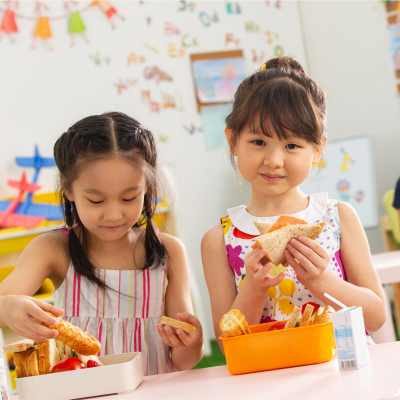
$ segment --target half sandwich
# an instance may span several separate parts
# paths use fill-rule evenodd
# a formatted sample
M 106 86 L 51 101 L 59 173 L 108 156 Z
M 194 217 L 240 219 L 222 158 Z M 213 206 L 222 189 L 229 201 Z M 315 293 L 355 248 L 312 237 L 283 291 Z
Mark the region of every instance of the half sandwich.
M 275 266 L 279 266 L 281 263 L 283 267 L 288 267 L 288 262 L 285 257 L 285 251 L 290 240 L 292 239 L 296 239 L 301 236 L 308 237 L 313 240 L 317 238 L 323 230 L 327 222 L 307 223 L 306 221 L 286 215 L 282 215 L 271 226 L 267 223 L 254 222 L 257 228 L 262 234 L 254 239 L 255 243 L 251 248 L 256 248 L 258 247 L 267 251 L 266 256 Z

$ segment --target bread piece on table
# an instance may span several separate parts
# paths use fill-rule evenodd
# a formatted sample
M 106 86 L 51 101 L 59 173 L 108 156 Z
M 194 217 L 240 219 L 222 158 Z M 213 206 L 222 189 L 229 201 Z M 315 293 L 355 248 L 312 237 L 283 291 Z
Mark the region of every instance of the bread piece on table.
M 330 322 L 332 321 L 332 315 L 335 311 L 331 306 L 327 305 L 321 313 L 316 315 L 315 320 L 315 324 L 320 324 Z
M 309 325 L 309 322 L 311 318 L 313 310 L 314 310 L 314 306 L 310 304 L 307 304 L 304 311 L 302 318 L 300 320 L 300 327 L 307 326 Z
M 27 374 L 29 376 L 38 376 L 39 374 L 38 356 L 38 352 L 37 349 L 34 349 L 28 357 L 26 362 L 27 370 L 28 372 L 29 370 L 29 375 Z
M 317 223 L 303 224 L 285 226 L 280 229 L 265 234 L 255 238 L 254 240 L 258 247 L 266 250 L 266 256 L 276 266 L 280 264 L 287 267 L 288 263 L 284 253 L 290 240 L 294 238 L 296 239 L 301 236 L 308 237 L 314 240 L 319 236 L 326 224 L 326 222 L 321 222 Z
M 28 339 L 23 339 L 23 340 L 10 344 L 3 346 L 4 353 L 13 353 L 26 351 L 29 348 L 33 347 L 36 343 L 32 340 Z
M 298 323 L 301 316 L 301 309 L 297 307 L 294 307 L 294 309 L 291 315 L 290 314 L 290 318 L 286 324 L 285 328 L 283 329 L 287 329 L 296 327 L 297 322 Z
M 99 341 L 87 332 L 83 332 L 81 329 L 62 319 L 57 317 L 51 313 L 47 312 L 47 313 L 58 321 L 57 326 L 52 326 L 39 321 L 42 325 L 46 326 L 52 329 L 57 329 L 59 333 L 57 340 L 65 344 L 78 353 L 86 356 L 95 355 L 101 351 L 101 345 Z
M 261 235 L 262 235 L 267 232 L 269 228 L 273 225 L 272 223 L 257 221 L 253 223 L 255 224 L 255 225 L 260 234 Z
M 49 374 L 54 365 L 60 361 L 61 359 L 60 353 L 56 343 L 55 339 L 49 339 L 44 341 L 36 343 L 38 348 L 39 368 L 39 375 Z
M 159 324 L 168 325 L 176 329 L 181 329 L 187 333 L 191 333 L 195 331 L 196 329 L 197 328 L 187 323 L 164 316 L 163 316 Z
M 244 316 L 240 311 L 235 309 L 236 310 L 231 310 L 227 313 L 223 315 L 219 322 L 219 326 L 222 333 L 224 337 L 229 337 L 243 335 L 252 333 Z

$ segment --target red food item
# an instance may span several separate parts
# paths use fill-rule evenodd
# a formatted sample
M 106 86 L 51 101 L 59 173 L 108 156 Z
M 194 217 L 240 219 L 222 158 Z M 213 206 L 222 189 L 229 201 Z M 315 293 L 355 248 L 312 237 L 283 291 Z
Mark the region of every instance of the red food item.
M 276 323 L 271 326 L 268 331 L 279 330 L 280 330 L 284 329 L 287 322 L 288 321 L 280 321 Z
M 307 305 L 308 304 L 312 304 L 310 305 L 314 306 L 314 308 L 313 313 L 317 312 L 317 311 L 320 306 L 317 304 L 313 302 L 309 302 L 305 304 L 302 307 L 302 314 L 304 314 L 304 311 Z
M 93 360 L 88 360 L 87 363 L 87 368 L 98 367 L 102 366 L 101 365 L 101 363 L 100 365 L 97 361 Z
M 65 372 L 68 371 L 74 370 L 85 369 L 85 367 L 83 363 L 77 358 L 73 357 L 69 357 L 59 362 L 52 368 L 51 373 Z

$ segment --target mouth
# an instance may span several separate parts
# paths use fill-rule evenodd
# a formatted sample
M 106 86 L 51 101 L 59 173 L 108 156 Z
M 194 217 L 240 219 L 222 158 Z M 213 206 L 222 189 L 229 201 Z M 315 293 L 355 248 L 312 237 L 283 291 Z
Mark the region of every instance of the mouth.
M 285 176 L 283 176 L 275 174 L 262 174 L 262 177 L 267 181 L 271 183 L 275 183 L 279 182 L 285 178 Z
M 115 226 L 101 226 L 101 228 L 103 228 L 107 230 L 112 231 L 116 230 L 124 225 L 117 225 Z

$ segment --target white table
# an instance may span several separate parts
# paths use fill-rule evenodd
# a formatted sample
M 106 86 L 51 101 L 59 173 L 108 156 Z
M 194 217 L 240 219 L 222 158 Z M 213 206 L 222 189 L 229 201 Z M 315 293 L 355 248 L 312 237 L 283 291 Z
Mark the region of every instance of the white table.
M 226 366 L 217 367 L 158 375 L 145 377 L 145 381 L 133 392 L 110 396 L 101 396 L 101 400 L 169 399 L 174 400 L 185 399 L 219 399 L 239 400 L 250 399 L 280 399 L 335 400 L 358 399 L 367 400 L 400 399 L 400 342 L 392 342 L 369 347 L 370 357 L 370 364 L 358 370 L 340 371 L 336 357 L 327 363 L 234 376 L 229 373 Z M 12 396 L 11 400 L 17 400 L 18 396 Z
M 392 251 L 388 252 L 382 253 L 372 255 L 372 260 L 380 279 L 382 285 L 400 282 L 400 251 Z M 385 286 L 383 286 L 387 303 L 387 318 L 385 323 L 381 329 L 378 332 L 371 334 L 376 343 L 382 343 L 391 342 L 396 340 L 391 310 Z

